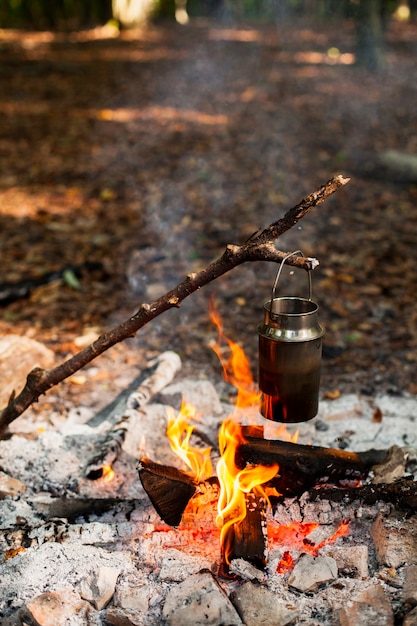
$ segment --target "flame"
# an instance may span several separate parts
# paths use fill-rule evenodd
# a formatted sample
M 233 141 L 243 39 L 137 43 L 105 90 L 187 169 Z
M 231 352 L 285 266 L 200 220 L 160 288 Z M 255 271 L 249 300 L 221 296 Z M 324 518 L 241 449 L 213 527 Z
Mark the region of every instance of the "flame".
M 191 404 L 183 401 L 180 411 L 176 417 L 172 408 L 167 408 L 169 419 L 167 429 L 167 434 L 171 448 L 176 455 L 180 457 L 190 470 L 193 477 L 197 482 L 204 480 L 212 475 L 212 466 L 210 458 L 211 447 L 201 449 L 191 445 L 190 440 L 194 428 L 189 422 L 196 417 L 196 408 Z
M 253 380 L 249 361 L 242 348 L 236 343 L 224 335 L 223 322 L 215 305 L 213 300 L 210 300 L 209 307 L 209 312 L 210 318 L 218 330 L 218 339 L 216 344 L 211 345 L 211 347 L 218 357 L 223 369 L 223 373 L 225 380 L 233 385 L 237 390 L 236 408 L 241 409 L 258 406 L 261 395 Z M 222 353 L 221 344 L 223 340 L 227 343 L 230 350 L 230 357 L 226 360 Z
M 299 432 L 298 428 L 293 434 L 289 432 L 285 423 L 280 423 L 268 422 L 269 432 L 269 437 L 273 439 L 277 439 L 288 442 L 297 443 L 298 441 Z
M 222 424 L 219 434 L 219 445 L 221 453 L 221 457 L 217 464 L 216 469 L 220 484 L 220 492 L 218 502 L 218 513 L 216 519 L 217 526 L 221 529 L 220 538 L 223 556 L 226 563 L 230 564 L 232 554 L 231 535 L 230 531 L 233 525 L 238 523 L 246 517 L 246 501 L 245 494 L 252 493 L 268 502 L 268 498 L 262 484 L 272 479 L 278 471 L 278 465 L 265 467 L 261 465 L 251 466 L 241 469 L 236 466 L 235 455 L 237 446 L 245 441 L 240 425 L 229 419 Z
M 102 468 L 102 479 L 106 482 L 110 482 L 114 479 L 115 475 L 115 473 L 111 465 L 103 465 Z
M 241 426 L 230 418 L 222 424 L 219 433 L 219 446 L 221 457 L 216 466 L 216 470 L 220 485 L 216 523 L 221 530 L 220 537 L 223 558 L 228 565 L 232 556 L 233 525 L 237 524 L 246 517 L 246 494 L 251 493 L 269 503 L 268 495 L 262 485 L 272 479 L 278 471 L 278 465 L 268 466 L 259 465 L 255 466 L 248 466 L 243 469 L 237 467 L 235 460 L 236 450 L 239 445 L 245 442 Z M 239 410 L 253 408 L 258 409 L 261 394 L 254 382 L 248 358 L 240 346 L 225 336 L 222 320 L 212 299 L 209 308 L 210 319 L 215 325 L 218 331 L 218 338 L 217 343 L 211 346 L 218 357 L 223 369 L 224 378 L 236 388 L 237 392 L 234 417 L 239 416 Z M 230 349 L 230 358 L 224 358 L 221 345 L 224 340 Z

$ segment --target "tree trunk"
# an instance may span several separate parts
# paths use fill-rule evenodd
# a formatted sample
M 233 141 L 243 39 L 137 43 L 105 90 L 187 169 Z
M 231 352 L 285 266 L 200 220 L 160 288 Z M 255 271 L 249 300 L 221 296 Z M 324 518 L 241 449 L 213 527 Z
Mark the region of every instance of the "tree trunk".
M 383 0 L 360 0 L 357 6 L 356 19 L 356 60 L 357 64 L 372 70 L 380 70 L 384 65 L 384 45 L 383 10 Z

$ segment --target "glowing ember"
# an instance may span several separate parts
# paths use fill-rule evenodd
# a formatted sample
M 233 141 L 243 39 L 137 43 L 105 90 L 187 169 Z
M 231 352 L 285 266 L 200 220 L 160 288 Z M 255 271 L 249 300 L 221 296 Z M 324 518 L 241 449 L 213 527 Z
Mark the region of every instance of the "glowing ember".
M 288 525 L 270 526 L 268 532 L 270 541 L 275 545 L 281 545 L 288 546 L 297 551 L 311 554 L 315 557 L 324 546 L 334 543 L 339 537 L 348 535 L 349 529 L 349 521 L 343 521 L 334 534 L 317 544 L 311 541 L 307 536 L 320 525 L 316 523 L 302 523 L 294 522 Z M 277 567 L 277 573 L 286 573 L 293 567 L 292 555 L 286 550 Z
M 294 564 L 294 562 L 291 554 L 289 551 L 285 551 L 283 555 L 283 556 L 278 564 L 276 569 L 277 573 L 282 574 L 283 574 L 291 570 Z
M 294 522 L 288 525 L 284 525 L 270 526 L 269 531 L 269 537 L 272 542 L 276 544 L 290 546 L 299 551 L 303 551 L 305 548 L 305 540 L 308 535 L 320 525 L 316 523 L 304 523 Z
M 102 468 L 102 479 L 106 482 L 110 482 L 114 479 L 115 473 L 111 465 L 104 465 Z
M 198 482 L 203 480 L 211 476 L 213 472 L 210 457 L 211 448 L 207 448 L 201 449 L 191 445 L 190 440 L 194 428 L 189 422 L 196 417 L 196 410 L 193 405 L 183 402 L 181 409 L 177 417 L 175 417 L 173 409 L 168 406 L 169 420 L 167 430 L 167 434 L 171 448 L 183 461 L 191 471 L 192 476 Z

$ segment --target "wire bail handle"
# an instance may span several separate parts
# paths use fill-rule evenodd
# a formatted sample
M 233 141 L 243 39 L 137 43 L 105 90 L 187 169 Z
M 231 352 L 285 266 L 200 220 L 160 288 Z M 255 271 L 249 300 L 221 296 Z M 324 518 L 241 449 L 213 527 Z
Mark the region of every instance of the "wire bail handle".
M 272 296 L 270 306 L 270 312 L 272 315 L 272 310 L 273 302 L 276 296 L 276 290 L 278 283 L 282 270 L 284 264 L 287 259 L 295 255 L 299 255 L 304 256 L 301 250 L 297 250 L 290 253 L 283 258 L 280 264 L 272 289 Z M 312 285 L 311 272 L 310 270 L 306 270 L 308 274 L 309 288 L 309 295 L 308 300 L 312 301 Z

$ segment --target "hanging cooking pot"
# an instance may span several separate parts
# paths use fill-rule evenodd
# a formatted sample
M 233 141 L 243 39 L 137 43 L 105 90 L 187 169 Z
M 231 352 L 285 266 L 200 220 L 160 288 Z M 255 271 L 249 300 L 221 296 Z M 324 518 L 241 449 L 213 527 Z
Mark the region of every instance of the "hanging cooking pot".
M 323 329 L 318 320 L 318 306 L 312 299 L 312 289 L 311 272 L 308 270 L 309 292 L 308 298 L 290 297 L 276 297 L 276 289 L 285 260 L 296 254 L 302 254 L 301 251 L 295 251 L 285 257 L 279 267 L 272 290 L 272 298 L 264 304 L 264 323 L 258 326 L 259 342 L 259 386 L 262 393 L 261 398 L 260 412 L 266 418 L 273 421 L 291 423 L 308 421 L 316 415 L 318 410 Z

